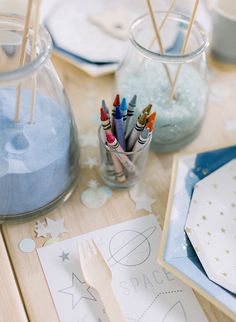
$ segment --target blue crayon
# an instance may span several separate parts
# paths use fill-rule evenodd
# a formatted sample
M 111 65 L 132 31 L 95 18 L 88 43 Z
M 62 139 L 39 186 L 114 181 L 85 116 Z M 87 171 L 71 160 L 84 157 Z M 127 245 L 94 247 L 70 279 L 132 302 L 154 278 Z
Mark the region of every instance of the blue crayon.
M 127 105 L 126 100 L 127 99 L 123 98 L 121 104 L 120 109 L 123 116 L 123 122 L 124 132 L 126 128 L 127 112 L 128 108 Z
M 115 122 L 115 126 L 117 139 L 119 143 L 125 152 L 126 147 L 125 146 L 125 138 L 123 124 L 123 116 L 122 114 L 119 106 L 117 106 L 116 108 L 115 115 L 115 119 L 114 117 Z

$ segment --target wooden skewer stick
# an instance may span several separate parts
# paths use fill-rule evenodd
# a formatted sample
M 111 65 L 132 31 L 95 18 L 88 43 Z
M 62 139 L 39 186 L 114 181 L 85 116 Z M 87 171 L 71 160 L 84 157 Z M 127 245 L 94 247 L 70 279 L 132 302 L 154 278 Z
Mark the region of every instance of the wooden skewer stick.
M 34 22 L 33 31 L 32 48 L 31 61 L 33 61 L 36 57 L 36 52 L 38 39 L 39 29 L 40 8 L 40 0 L 35 0 L 35 5 Z M 30 123 L 34 122 L 33 121 L 34 114 L 36 101 L 37 85 L 37 75 L 34 75 L 32 78 L 32 95 L 30 113 Z
M 175 4 L 176 0 L 172 0 L 172 2 L 164 18 L 159 27 L 159 32 L 161 31 L 165 24 L 165 23 L 169 16 L 172 11 Z M 149 49 L 151 49 L 155 42 L 156 38 L 155 36 L 152 42 L 149 47 Z
M 185 54 L 192 28 L 195 18 L 198 7 L 200 0 L 196 0 L 195 3 L 192 14 L 188 28 L 187 32 L 181 52 L 183 56 Z M 177 70 L 173 84 L 171 92 L 169 101 L 172 102 L 173 99 L 175 94 L 175 90 L 177 82 L 180 72 L 182 64 L 180 64 L 177 69 Z
M 32 8 L 32 4 L 33 2 L 32 0 L 28 0 L 28 4 L 26 16 L 25 20 L 23 33 L 22 40 L 21 48 L 20 53 L 19 66 L 23 66 L 25 62 L 26 54 L 26 49 L 28 38 L 30 24 L 30 20 Z M 15 116 L 14 121 L 17 122 L 19 121 L 20 106 L 21 94 L 21 83 L 19 83 L 18 87 L 17 85 L 16 100 L 16 105 Z
M 158 42 L 160 49 L 161 54 L 163 54 L 165 53 L 161 38 L 160 33 L 158 29 L 157 23 L 156 23 L 153 10 L 151 4 L 150 0 L 146 0 L 147 2 L 148 7 L 152 22 L 153 26 L 156 36 L 156 38 Z M 170 74 L 170 72 L 167 65 L 163 63 L 163 65 L 165 69 L 167 76 L 168 79 L 171 86 L 172 86 L 172 82 Z
M 172 11 L 175 4 L 176 0 L 173 0 L 168 10 L 159 27 L 159 31 L 160 33 L 163 27 L 164 27 L 165 23 L 169 16 Z M 149 49 L 151 49 L 153 46 L 156 40 L 156 36 L 155 36 L 152 41 L 148 48 Z M 141 63 L 143 64 L 145 60 L 145 57 L 143 57 L 143 59 Z

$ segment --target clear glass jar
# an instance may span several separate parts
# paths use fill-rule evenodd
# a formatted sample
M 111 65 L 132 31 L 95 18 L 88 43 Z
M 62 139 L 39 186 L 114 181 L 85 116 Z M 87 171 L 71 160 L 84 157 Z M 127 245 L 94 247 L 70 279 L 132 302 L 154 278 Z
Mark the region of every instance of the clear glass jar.
M 76 184 L 79 171 L 79 151 L 77 130 L 65 91 L 50 60 L 52 48 L 52 41 L 47 31 L 41 26 L 36 51 L 36 58 L 31 59 L 32 49 L 32 31 L 30 31 L 26 54 L 26 62 L 23 67 L 19 67 L 19 57 L 23 24 L 23 19 L 17 16 L 0 15 L 0 221 L 8 221 L 20 219 L 26 219 L 50 211 L 69 197 Z M 17 88 L 20 89 L 20 102 L 17 116 L 16 99 Z M 33 97 L 35 87 L 35 105 Z
M 183 44 L 189 23 L 189 17 L 179 14 L 172 13 L 167 19 L 161 30 L 161 36 L 165 53 L 161 55 L 158 44 L 155 40 L 155 36 L 150 16 L 146 14 L 135 20 L 131 27 L 129 40 L 131 44 L 129 53 L 120 66 L 116 74 L 116 92 L 129 99 L 136 93 L 138 97 L 138 105 L 140 109 L 135 110 L 137 116 L 139 111 L 148 104 L 152 103 L 157 115 L 151 148 L 158 152 L 166 152 L 176 150 L 191 142 L 198 134 L 201 128 L 206 112 L 208 98 L 207 69 L 206 56 L 205 51 L 208 45 L 208 40 L 204 31 L 197 22 L 194 22 L 187 49 L 186 54 L 181 54 Z M 170 100 L 171 86 L 166 71 L 167 66 L 173 83 L 178 68 L 180 68 L 180 74 L 176 85 L 174 99 Z M 160 25 L 166 14 L 166 12 L 155 13 L 156 22 Z
M 145 168 L 147 161 L 149 152 L 150 144 L 152 140 L 152 134 L 148 137 L 147 141 L 134 151 L 130 152 L 119 152 L 116 150 L 112 149 L 107 145 L 103 128 L 100 126 L 98 131 L 98 135 L 100 151 L 100 158 L 99 163 L 100 175 L 103 180 L 106 184 L 112 188 L 124 189 L 133 187 L 140 180 L 144 179 L 145 172 Z

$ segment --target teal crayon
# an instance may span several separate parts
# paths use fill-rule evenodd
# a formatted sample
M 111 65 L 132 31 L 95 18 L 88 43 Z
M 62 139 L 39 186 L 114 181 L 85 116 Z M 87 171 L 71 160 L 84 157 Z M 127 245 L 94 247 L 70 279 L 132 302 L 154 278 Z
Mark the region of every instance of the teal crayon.
M 120 110 L 122 114 L 123 118 L 123 124 L 124 132 L 126 128 L 127 114 L 128 110 L 127 103 L 125 98 L 123 98 L 120 106 Z
M 135 94 L 129 103 L 128 109 L 127 112 L 127 116 L 125 132 L 125 137 L 128 137 L 129 131 L 129 127 L 133 117 L 137 102 L 137 97 Z

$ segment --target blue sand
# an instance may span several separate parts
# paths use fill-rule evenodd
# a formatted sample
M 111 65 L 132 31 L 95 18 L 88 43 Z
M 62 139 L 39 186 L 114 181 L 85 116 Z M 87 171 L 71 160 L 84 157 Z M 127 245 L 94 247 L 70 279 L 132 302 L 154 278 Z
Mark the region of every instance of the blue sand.
M 31 92 L 27 90 L 22 91 L 21 99 L 20 118 L 20 123 L 13 122 L 15 109 L 15 88 L 9 88 L 7 89 L 0 89 L 0 216 L 14 215 L 34 211 L 44 206 L 53 201 L 65 191 L 71 185 L 70 161 L 73 155 L 72 147 L 70 143 L 71 122 L 70 118 L 59 104 L 55 101 L 45 96 L 38 94 L 36 101 L 34 123 L 29 124 L 29 110 L 31 99 Z

